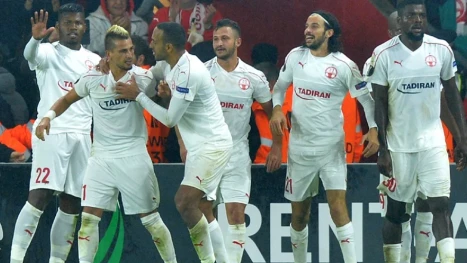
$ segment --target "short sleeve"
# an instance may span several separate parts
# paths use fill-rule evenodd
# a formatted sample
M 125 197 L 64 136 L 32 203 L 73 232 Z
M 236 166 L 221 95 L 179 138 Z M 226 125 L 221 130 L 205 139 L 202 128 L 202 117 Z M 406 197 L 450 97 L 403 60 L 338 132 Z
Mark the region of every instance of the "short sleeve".
M 144 70 L 143 72 L 135 73 L 135 75 L 137 78 L 137 83 L 140 90 L 145 93 L 148 97 L 152 97 L 156 95 L 156 91 L 155 82 L 152 73 L 148 70 Z
M 445 45 L 441 45 L 441 47 L 443 51 L 443 59 L 442 63 L 441 76 L 440 76 L 442 80 L 448 80 L 454 77 L 457 70 L 457 63 L 456 63 L 452 49 L 447 44 Z
M 345 84 L 345 85 L 349 90 L 351 97 L 354 98 L 365 94 L 369 92 L 367 87 L 366 86 L 367 82 L 364 81 L 362 76 L 356 64 L 352 61 L 350 61 L 350 62 L 345 68 L 343 76 Z
M 383 86 L 389 86 L 388 77 L 387 56 L 387 52 L 385 53 L 379 53 L 375 50 L 372 57 L 369 69 L 366 73 L 367 79 L 372 83 Z
M 79 96 L 83 98 L 84 97 L 88 96 L 90 92 L 90 90 L 87 84 L 88 80 L 89 82 L 90 76 L 86 74 L 84 75 L 82 75 L 79 79 L 75 81 L 74 86 L 75 91 L 78 95 Z
M 164 80 L 166 76 L 170 71 L 170 66 L 164 61 L 160 61 L 155 64 L 157 65 L 152 66 L 149 70 L 152 74 L 153 78 L 156 80 Z
M 373 91 L 372 88 L 371 83 L 368 79 L 367 74 L 371 65 L 371 58 L 370 58 L 365 62 L 362 73 L 364 81 L 368 83 L 366 84 L 369 91 L 371 92 Z
M 291 83 L 293 80 L 293 67 L 294 63 L 293 62 L 297 53 L 295 50 L 292 50 L 287 56 L 285 60 L 285 62 L 280 71 L 279 78 L 279 79 L 288 83 Z
M 269 83 L 266 78 L 264 74 L 261 72 L 258 73 L 260 74 L 256 80 L 256 84 L 254 87 L 253 98 L 260 103 L 264 103 L 270 101 L 271 99 L 271 92 L 269 87 Z
M 199 76 L 194 74 L 188 70 L 186 70 L 179 68 L 175 74 L 171 84 L 170 82 L 168 86 L 172 85 L 172 96 L 177 98 L 182 99 L 189 101 L 193 101 L 196 93 L 197 93 L 199 85 L 204 85 L 205 83 Z M 214 85 L 210 81 L 211 85 Z M 206 82 L 206 86 L 207 84 L 208 82 Z

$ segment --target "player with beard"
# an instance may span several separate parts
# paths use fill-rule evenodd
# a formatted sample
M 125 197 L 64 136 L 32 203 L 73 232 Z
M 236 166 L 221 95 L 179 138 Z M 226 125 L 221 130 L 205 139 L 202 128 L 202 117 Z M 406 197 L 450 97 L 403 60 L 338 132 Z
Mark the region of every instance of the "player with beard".
M 401 223 L 407 221 L 406 204 L 411 203 L 417 197 L 425 199 L 429 210 L 433 215 L 433 233 L 436 239 L 441 262 L 446 263 L 454 262 L 455 252 L 452 224 L 449 211 L 450 181 L 449 161 L 440 116 L 442 91 L 448 103 L 448 108 L 453 118 L 446 118 L 446 124 L 457 138 L 456 159 L 458 169 L 464 169 L 467 153 L 467 137 L 460 95 L 456 86 L 454 75 L 457 69 L 452 50 L 447 42 L 424 34 L 427 23 L 424 0 L 407 0 L 399 2 L 397 9 L 398 15 L 397 20 L 401 29 L 401 35 L 397 36 L 377 47 L 373 53 L 372 61 L 368 74 L 371 80 L 376 102 L 376 120 L 378 124 L 380 146 L 378 166 L 382 174 L 391 178 L 384 189 L 387 195 L 387 209 L 383 229 L 384 254 L 385 262 L 395 263 L 400 261 L 401 239 Z M 416 262 L 426 262 L 423 258 Z
M 286 119 L 281 108 L 286 90 L 292 81 L 294 92 L 288 158 L 288 166 L 285 184 L 285 197 L 291 201 L 292 211 L 292 220 L 290 228 L 294 262 L 299 263 L 310 262 L 307 258 L 308 234 L 308 226 L 311 207 L 311 198 L 318 193 L 318 179 L 321 178 L 325 189 L 332 219 L 336 226 L 336 233 L 345 263 L 357 263 L 354 241 L 354 230 L 348 214 L 346 203 L 347 172 L 345 159 L 342 102 L 348 92 L 359 100 L 365 111 L 370 130 L 367 139 L 369 143 L 363 152 L 363 156 L 370 156 L 378 151 L 377 129 L 374 119 L 374 102 L 356 64 L 343 54 L 340 40 L 341 28 L 336 18 L 330 13 L 319 11 L 311 14 L 305 24 L 305 42 L 303 46 L 293 49 L 286 58 L 273 92 L 273 115 L 270 122 L 272 133 L 281 135 L 286 126 Z
M 83 208 L 81 226 L 78 239 L 79 253 L 79 262 L 84 263 L 93 263 L 99 242 L 99 231 L 98 226 L 104 210 L 112 211 L 116 209 L 118 195 L 120 192 L 126 215 L 132 215 L 137 214 L 150 234 L 161 256 L 165 263 L 176 263 L 175 253 L 170 233 L 160 216 L 157 210 L 160 200 L 159 189 L 152 162 L 146 148 L 147 130 L 143 114 L 143 106 L 133 101 L 116 98 L 116 89 L 124 83 L 137 83 L 143 92 L 152 95 L 153 79 L 151 72 L 132 65 L 134 54 L 134 47 L 129 34 L 125 29 L 117 25 L 113 25 L 107 32 L 105 38 L 106 56 L 109 62 L 110 74 L 106 74 L 92 70 L 80 77 L 75 83 L 75 88 L 55 102 L 48 112 L 47 117 L 42 119 L 36 130 L 36 136 L 42 140 L 48 140 L 43 133 L 54 129 L 52 120 L 64 113 L 74 103 L 89 96 L 91 101 L 94 128 L 93 153 L 89 159 L 82 187 L 82 204 Z
M 155 103 L 139 89 L 136 83 L 124 84 L 117 89 L 117 93 L 123 98 L 135 100 L 157 119 L 169 128 L 176 125 L 179 140 L 186 149 L 185 174 L 175 197 L 175 203 L 180 214 L 188 228 L 193 245 L 202 263 L 214 263 L 215 259 L 209 229 L 208 221 L 200 209 L 200 202 L 216 200 L 216 193 L 225 167 L 230 159 L 232 147 L 232 138 L 228 127 L 225 122 L 220 103 L 214 84 L 209 72 L 201 61 L 195 56 L 188 54 L 185 50 L 186 38 L 184 30 L 180 24 L 172 22 L 159 23 L 153 32 L 151 45 L 158 63 L 150 69 L 156 79 L 167 81 L 158 85 L 158 94 L 169 97 L 168 110 Z
M 241 43 L 241 31 L 239 26 L 236 22 L 229 19 L 219 20 L 214 30 L 213 47 L 217 56 L 205 64 L 211 75 L 221 104 L 224 117 L 232 136 L 233 144 L 233 153 L 222 175 L 217 193 L 217 198 L 215 204 L 225 203 L 227 218 L 229 224 L 224 247 L 222 233 L 213 213 L 213 201 L 202 202 L 200 206 L 208 221 L 213 247 L 217 262 L 241 263 L 246 240 L 245 209 L 250 197 L 251 177 L 251 161 L 249 156 L 248 135 L 250 128 L 249 124 L 253 99 L 257 100 L 270 117 L 272 113 L 272 101 L 268 82 L 264 74 L 245 63 L 237 56 L 237 50 Z M 271 151 L 266 163 L 267 171 L 271 172 L 279 168 L 281 164 L 282 141 L 280 136 L 274 136 L 272 143 Z M 228 253 L 224 251 L 226 246 Z
M 11 263 L 23 262 L 27 250 L 34 235 L 41 216 L 46 207 L 56 193 L 60 204 L 51 229 L 50 238 L 51 243 L 50 262 L 65 262 L 73 242 L 76 225 L 81 208 L 80 201 L 84 172 L 90 152 L 91 143 L 90 134 L 92 117 L 89 101 L 84 100 L 72 106 L 65 115 L 51 123 L 56 127 L 47 137 L 47 141 L 41 141 L 33 136 L 32 141 L 33 156 L 29 195 L 26 203 L 18 216 L 15 227 L 11 250 Z M 86 27 L 83 7 L 76 4 L 65 4 L 59 8 L 56 27 L 59 37 L 59 42 L 41 44 L 41 40 L 52 32 L 54 28 L 46 28 L 48 13 L 41 10 L 35 13 L 31 21 L 32 38 L 25 47 L 24 56 L 28 62 L 31 70 L 35 70 L 41 98 L 37 109 L 38 117 L 33 129 L 36 129 L 41 119 L 49 117 L 46 112 L 56 100 L 73 89 L 73 84 L 80 76 L 99 62 L 100 57 L 82 47 L 81 43 Z

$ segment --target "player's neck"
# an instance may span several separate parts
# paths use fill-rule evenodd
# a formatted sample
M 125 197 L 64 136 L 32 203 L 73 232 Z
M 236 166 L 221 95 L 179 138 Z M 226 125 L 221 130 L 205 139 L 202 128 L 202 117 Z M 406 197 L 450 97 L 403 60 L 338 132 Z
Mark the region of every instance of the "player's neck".
M 320 47 L 319 49 L 315 50 L 310 49 L 311 54 L 316 57 L 325 57 L 329 55 L 331 53 L 328 50 L 327 45 L 326 48 Z
M 81 44 L 79 43 L 74 44 L 64 43 L 60 41 L 59 40 L 60 45 L 64 46 L 72 50 L 80 50 L 81 46 Z
M 166 59 L 166 62 L 170 65 L 171 69 L 176 65 L 181 57 L 182 56 L 184 55 L 185 51 L 184 49 L 173 54 Z
M 310 49 L 311 54 L 316 57 L 324 57 L 328 56 L 330 52 L 329 53 L 328 44 L 326 40 L 325 42 L 321 44 L 321 46 L 317 49 Z
M 230 72 L 234 70 L 237 66 L 239 62 L 238 56 L 234 55 L 226 59 L 223 59 L 217 58 L 217 62 L 225 71 Z
M 414 51 L 416 50 L 422 45 L 423 39 L 418 41 L 414 41 L 410 39 L 405 35 L 402 34 L 400 37 L 401 42 L 409 49 L 412 51 Z
M 115 65 L 111 64 L 110 63 L 109 67 L 113 77 L 114 77 L 114 80 L 117 81 L 121 79 L 128 71 L 129 70 L 124 70 Z

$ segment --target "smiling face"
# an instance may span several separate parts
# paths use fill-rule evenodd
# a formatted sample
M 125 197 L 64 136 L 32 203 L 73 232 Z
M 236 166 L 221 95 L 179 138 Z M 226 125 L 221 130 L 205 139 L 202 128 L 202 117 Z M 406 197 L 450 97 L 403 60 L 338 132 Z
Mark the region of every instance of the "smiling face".
M 129 0 L 108 0 L 106 1 L 107 5 L 107 9 L 111 15 L 116 16 L 116 17 L 123 16 L 127 9 L 128 1 Z
M 415 41 L 420 41 L 423 39 L 426 28 L 427 23 L 426 10 L 424 5 L 407 5 L 402 11 L 399 15 L 398 20 L 402 34 L 406 35 L 410 40 Z
M 309 49 L 316 50 L 320 48 L 322 44 L 326 42 L 331 35 L 332 37 L 332 30 L 327 30 L 325 26 L 325 22 L 321 16 L 317 15 L 310 15 L 306 21 L 304 35 L 305 39 L 304 46 L 308 47 Z
M 168 56 L 166 48 L 166 45 L 163 38 L 163 31 L 159 29 L 156 27 L 153 32 L 152 39 L 150 46 L 152 48 L 155 59 L 158 61 L 166 60 Z

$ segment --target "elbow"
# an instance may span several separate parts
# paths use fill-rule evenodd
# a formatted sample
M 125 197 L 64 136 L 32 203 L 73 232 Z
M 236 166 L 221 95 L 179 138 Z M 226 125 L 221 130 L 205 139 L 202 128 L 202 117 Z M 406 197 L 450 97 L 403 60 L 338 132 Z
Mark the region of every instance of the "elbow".
M 169 122 L 165 125 L 169 128 L 172 128 L 176 126 L 176 123 L 170 122 Z
M 166 126 L 169 128 L 172 128 L 176 126 L 177 125 L 177 121 L 176 121 L 173 119 L 171 119 L 167 118 L 164 124 Z

